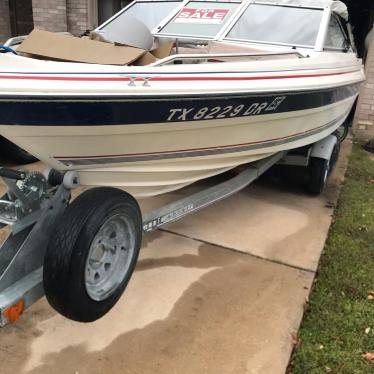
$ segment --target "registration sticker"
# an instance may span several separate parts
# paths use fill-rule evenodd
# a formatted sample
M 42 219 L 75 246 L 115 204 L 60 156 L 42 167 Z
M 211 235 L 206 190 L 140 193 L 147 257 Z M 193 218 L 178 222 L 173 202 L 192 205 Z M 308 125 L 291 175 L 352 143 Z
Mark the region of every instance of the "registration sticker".
M 230 9 L 212 8 L 194 8 L 184 7 L 177 16 L 174 21 L 176 23 L 194 23 L 203 24 L 201 23 L 208 24 L 222 24 L 230 11 Z

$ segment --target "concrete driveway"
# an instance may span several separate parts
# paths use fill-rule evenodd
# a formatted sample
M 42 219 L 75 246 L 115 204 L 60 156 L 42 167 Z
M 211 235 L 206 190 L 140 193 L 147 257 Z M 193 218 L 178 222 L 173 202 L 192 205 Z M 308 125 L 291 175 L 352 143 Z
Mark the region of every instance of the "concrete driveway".
M 230 373 L 271 374 L 284 373 L 292 351 L 294 338 L 302 318 L 304 305 L 310 291 L 329 227 L 338 192 L 345 170 L 351 143 L 345 142 L 338 164 L 323 195 L 319 197 L 310 197 L 299 187 L 286 186 L 271 177 L 264 178 L 252 186 L 228 199 L 145 237 L 137 269 L 123 297 L 109 314 L 93 324 L 77 324 L 56 314 L 43 299 L 27 310 L 19 321 L 0 330 L 0 349 L 1 373 L 70 373 L 74 374 L 95 373 Z M 210 181 L 175 193 L 141 202 L 145 211 L 200 187 Z

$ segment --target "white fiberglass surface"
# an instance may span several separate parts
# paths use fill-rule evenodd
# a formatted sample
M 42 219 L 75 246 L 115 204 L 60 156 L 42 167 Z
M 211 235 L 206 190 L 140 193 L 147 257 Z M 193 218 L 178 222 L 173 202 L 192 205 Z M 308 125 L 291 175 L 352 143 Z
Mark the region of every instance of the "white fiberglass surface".
M 314 47 L 317 37 L 323 13 L 323 9 L 314 9 L 267 5 L 255 4 L 251 4 L 245 11 L 227 35 L 227 39 L 234 40 L 243 40 L 257 42 L 273 43 L 275 44 L 280 43 L 295 46 L 305 46 Z

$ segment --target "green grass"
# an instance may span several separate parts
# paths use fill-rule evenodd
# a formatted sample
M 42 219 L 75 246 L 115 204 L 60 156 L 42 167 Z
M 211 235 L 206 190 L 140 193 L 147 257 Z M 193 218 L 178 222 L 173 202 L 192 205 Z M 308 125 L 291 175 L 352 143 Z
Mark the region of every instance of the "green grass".
M 366 361 L 361 354 L 374 351 L 374 300 L 368 300 L 369 291 L 374 290 L 374 155 L 364 151 L 356 144 L 353 149 L 344 185 L 335 214 L 314 287 L 310 299 L 310 304 L 299 334 L 300 344 L 294 355 L 289 371 L 294 374 L 336 373 L 344 374 L 374 373 L 374 364 Z M 368 334 L 364 332 L 368 327 L 372 328 Z

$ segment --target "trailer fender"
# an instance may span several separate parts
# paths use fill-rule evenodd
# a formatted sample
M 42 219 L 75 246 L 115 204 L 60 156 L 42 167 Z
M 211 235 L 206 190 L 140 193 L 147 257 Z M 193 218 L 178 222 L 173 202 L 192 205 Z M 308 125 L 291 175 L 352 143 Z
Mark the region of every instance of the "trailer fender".
M 333 150 L 335 146 L 338 141 L 337 137 L 334 135 L 330 135 L 323 139 L 322 139 L 314 144 L 311 151 L 310 156 L 311 157 L 320 158 L 328 160 L 330 160 Z

